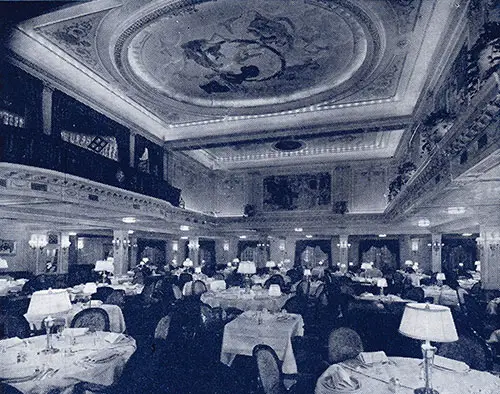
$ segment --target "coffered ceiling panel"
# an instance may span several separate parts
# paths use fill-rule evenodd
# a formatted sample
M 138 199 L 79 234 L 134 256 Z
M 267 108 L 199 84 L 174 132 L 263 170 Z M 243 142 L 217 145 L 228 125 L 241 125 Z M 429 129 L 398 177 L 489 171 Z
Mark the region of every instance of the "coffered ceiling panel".
M 344 129 L 349 124 L 377 126 L 382 119 L 385 127 L 393 119 L 393 131 L 403 118 L 408 121 L 425 83 L 432 58 L 446 29 L 446 23 L 456 10 L 452 0 L 217 0 L 174 0 L 152 1 L 128 0 L 97 0 L 71 6 L 27 21 L 18 25 L 9 44 L 16 61 L 52 81 L 57 87 L 141 133 L 150 133 L 167 142 L 174 149 L 190 141 L 224 137 L 227 143 L 250 139 L 256 134 L 255 144 L 262 140 L 262 134 L 286 131 L 287 137 L 303 134 L 305 127 L 313 133 Z M 241 157 L 270 154 L 270 146 L 266 143 L 256 149 L 249 144 L 229 148 L 205 150 L 203 156 L 221 162 L 239 161 Z M 340 152 L 327 144 L 322 147 L 332 155 Z M 230 149 L 247 150 L 244 155 L 231 153 Z M 304 148 L 317 150 L 319 140 Z M 391 141 L 402 133 L 390 132 Z

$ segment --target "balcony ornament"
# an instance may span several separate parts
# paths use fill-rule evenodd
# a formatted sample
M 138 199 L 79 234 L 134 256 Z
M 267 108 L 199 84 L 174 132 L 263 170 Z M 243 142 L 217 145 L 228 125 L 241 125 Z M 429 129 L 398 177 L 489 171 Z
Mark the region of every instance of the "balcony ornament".
M 402 189 L 405 184 L 409 182 L 409 181 L 416 171 L 417 169 L 416 165 L 412 162 L 408 161 L 401 164 L 398 168 L 398 175 L 389 183 L 388 200 L 389 202 L 393 200 Z
M 426 156 L 433 150 L 452 126 L 455 117 L 446 111 L 440 110 L 431 113 L 422 121 L 421 142 L 421 157 Z

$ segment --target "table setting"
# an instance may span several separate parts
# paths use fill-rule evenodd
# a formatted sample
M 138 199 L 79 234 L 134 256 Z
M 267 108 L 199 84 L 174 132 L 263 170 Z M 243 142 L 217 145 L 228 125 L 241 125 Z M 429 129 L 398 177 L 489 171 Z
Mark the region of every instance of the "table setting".
M 424 293 L 425 297 L 432 297 L 434 300 L 434 304 L 439 304 L 447 306 L 456 307 L 459 303 L 457 293 L 454 289 L 446 285 L 440 286 L 434 285 L 429 286 L 422 286 Z
M 107 386 L 112 384 L 119 376 L 125 364 L 136 349 L 135 339 L 125 335 L 106 332 L 91 332 L 87 329 L 70 329 L 66 328 L 54 335 L 53 344 L 56 350 L 51 352 L 44 352 L 45 336 L 38 336 L 25 339 L 11 338 L 0 342 L 0 350 L 2 361 L 0 368 L 0 381 L 6 383 L 27 394 L 44 394 L 54 390 L 64 393 L 71 393 L 75 384 L 82 382 L 89 382 Z
M 280 311 L 290 296 L 290 295 L 281 293 L 281 291 L 277 292 L 274 287 L 271 291 L 267 289 L 258 288 L 252 289 L 244 289 L 237 287 L 231 287 L 231 288 L 219 291 L 208 291 L 201 295 L 201 301 L 209 305 L 213 308 L 218 307 L 225 309 L 232 307 L 237 308 L 244 311 L 249 310 L 262 310 L 266 309 L 272 312 L 276 312 Z
M 230 366 L 237 354 L 251 356 L 255 346 L 261 344 L 268 345 L 274 349 L 278 357 L 282 362 L 282 372 L 286 374 L 292 374 L 297 373 L 297 367 L 291 341 L 292 337 L 304 335 L 303 320 L 301 316 L 296 314 L 290 314 L 285 312 L 271 313 L 266 310 L 261 311 L 247 311 L 225 325 L 220 359 L 222 363 Z
M 331 365 L 319 378 L 316 385 L 315 394 L 335 394 L 346 393 L 369 394 L 373 393 L 384 394 L 388 393 L 410 394 L 423 385 L 423 364 L 421 359 L 398 357 L 387 357 L 384 352 L 362 352 L 357 358 Z M 500 379 L 490 373 L 470 369 L 465 363 L 435 355 L 433 369 L 433 386 L 441 394 L 491 394 L 500 392 Z

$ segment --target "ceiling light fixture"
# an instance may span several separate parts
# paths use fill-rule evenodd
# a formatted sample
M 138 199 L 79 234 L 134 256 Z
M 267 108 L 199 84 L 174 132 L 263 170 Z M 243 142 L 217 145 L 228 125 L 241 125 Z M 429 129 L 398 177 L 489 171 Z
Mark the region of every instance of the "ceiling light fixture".
M 383 238 L 387 237 L 387 234 L 379 234 L 378 237 Z
M 309 238 L 313 238 L 313 235 L 307 234 L 305 237 L 311 239 Z
M 129 224 L 136 223 L 137 219 L 134 217 L 124 217 L 123 219 L 122 217 L 122 222 L 125 223 Z
M 180 230 L 183 231 L 189 231 L 190 229 L 191 228 L 187 225 L 180 225 Z
M 303 228 L 299 227 L 298 227 L 293 230 L 296 232 L 302 232 L 303 230 Z
M 241 239 L 245 239 L 248 237 L 245 235 L 240 235 L 239 238 Z
M 472 233 L 463 233 L 462 236 L 467 237 L 469 237 L 473 235 Z
M 448 207 L 447 209 L 447 213 L 451 215 L 453 215 L 464 214 L 466 211 L 465 207 Z
M 430 221 L 427 219 L 419 219 L 417 225 L 420 227 L 429 227 L 430 225 Z
M 134 230 L 128 230 L 128 233 L 129 235 L 134 234 Z

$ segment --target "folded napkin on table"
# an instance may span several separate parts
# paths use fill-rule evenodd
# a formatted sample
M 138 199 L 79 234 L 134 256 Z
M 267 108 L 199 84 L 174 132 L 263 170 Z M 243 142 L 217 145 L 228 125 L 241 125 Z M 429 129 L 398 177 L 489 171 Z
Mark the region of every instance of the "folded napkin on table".
M 374 352 L 361 352 L 358 356 L 358 360 L 362 362 L 364 364 L 371 364 L 389 362 L 389 360 L 387 356 L 384 351 L 376 351 Z
M 466 363 L 448 358 L 436 355 L 435 357 L 434 355 L 434 366 L 440 368 L 452 371 L 459 372 L 465 372 L 470 370 L 470 368 Z
M 110 343 L 115 344 L 127 339 L 127 338 L 124 334 L 111 332 L 105 336 L 104 340 Z
M 335 392 L 351 392 L 356 390 L 360 388 L 360 385 L 358 381 L 350 376 L 348 372 L 340 365 L 333 365 L 328 368 L 328 374 L 321 380 L 321 384 L 326 388 Z
M 103 349 L 105 350 L 100 350 L 99 352 L 85 357 L 84 360 L 89 362 L 98 363 L 103 363 L 111 360 L 115 358 L 121 354 L 115 349 Z
M 8 338 L 0 341 L 0 348 L 8 349 L 9 348 L 23 344 L 23 340 L 17 337 L 11 337 L 13 338 Z
M 85 335 L 89 330 L 89 329 L 85 327 L 80 327 L 82 328 L 64 328 L 62 332 L 63 337 L 64 336 L 75 337 Z

